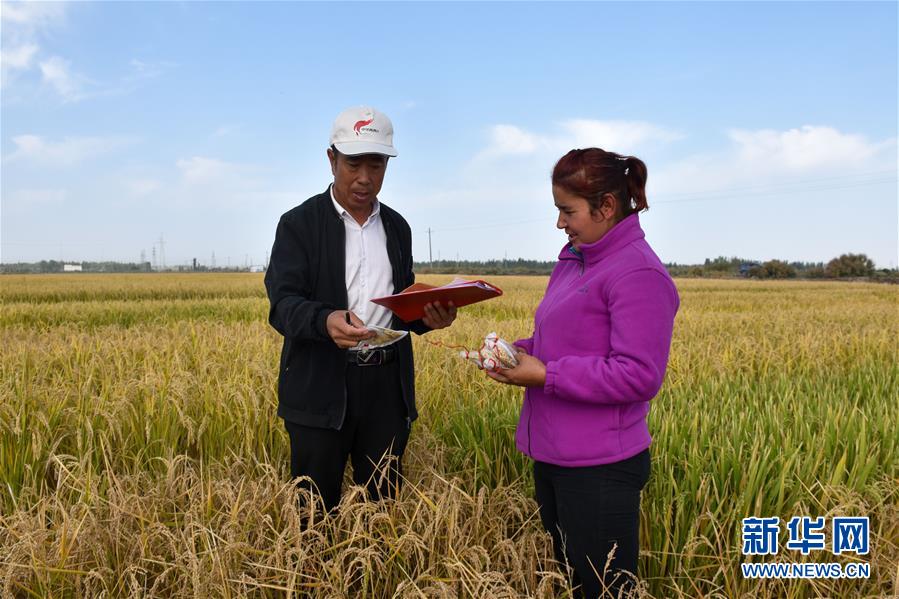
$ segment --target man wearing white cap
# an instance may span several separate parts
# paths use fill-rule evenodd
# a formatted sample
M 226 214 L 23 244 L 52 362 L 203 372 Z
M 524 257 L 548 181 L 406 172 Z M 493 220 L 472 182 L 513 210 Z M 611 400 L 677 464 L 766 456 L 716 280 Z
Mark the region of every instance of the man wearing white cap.
M 399 485 L 402 457 L 416 412 L 412 347 L 409 336 L 389 346 L 367 352 L 349 350 L 374 335 L 365 324 L 422 333 L 451 325 L 456 315 L 455 306 L 427 305 L 423 319 L 406 324 L 385 308 L 368 300 L 397 293 L 414 283 L 410 227 L 402 216 L 378 200 L 389 157 L 396 157 L 392 124 L 386 115 L 370 107 L 355 107 L 343 111 L 334 122 L 327 152 L 334 180 L 329 188 L 281 216 L 264 282 L 270 302 L 269 322 L 284 338 L 280 363 L 278 415 L 284 419 L 291 443 L 291 477 L 309 477 L 299 484 L 318 492 L 328 510 L 338 505 L 346 459 L 352 462 L 354 482 L 365 485 L 372 497 L 393 497 Z

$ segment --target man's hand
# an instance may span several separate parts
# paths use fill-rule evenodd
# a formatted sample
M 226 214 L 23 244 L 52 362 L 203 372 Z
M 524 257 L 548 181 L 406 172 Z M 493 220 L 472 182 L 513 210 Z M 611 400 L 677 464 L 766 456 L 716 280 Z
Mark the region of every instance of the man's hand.
M 422 319 L 425 325 L 434 330 L 445 328 L 451 325 L 455 319 L 458 311 L 452 301 L 448 302 L 445 309 L 439 301 L 429 303 L 424 306 L 424 310 L 425 314 Z
M 518 360 L 518 365 L 511 369 L 501 369 L 495 372 L 491 371 L 487 371 L 487 375 L 491 378 L 502 383 L 526 387 L 542 387 L 545 385 L 546 373 L 546 368 L 544 363 L 537 358 L 527 354 L 523 349 L 515 347 L 518 351 L 516 357 Z
M 372 338 L 376 336 L 375 332 L 365 328 L 365 324 L 352 312 L 340 310 L 335 310 L 328 317 L 326 322 L 327 332 L 337 346 L 343 349 L 347 349 L 353 347 L 363 340 Z

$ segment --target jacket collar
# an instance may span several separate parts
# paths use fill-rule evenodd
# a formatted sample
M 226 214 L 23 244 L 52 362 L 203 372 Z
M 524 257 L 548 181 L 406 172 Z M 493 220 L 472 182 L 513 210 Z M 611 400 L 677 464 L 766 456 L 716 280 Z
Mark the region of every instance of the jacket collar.
M 575 249 L 570 242 L 563 247 L 559 255 L 559 260 L 581 260 L 586 264 L 593 264 L 607 257 L 636 240 L 643 239 L 645 235 L 639 223 L 639 216 L 635 212 L 621 220 L 601 238 L 595 242 L 587 244 Z

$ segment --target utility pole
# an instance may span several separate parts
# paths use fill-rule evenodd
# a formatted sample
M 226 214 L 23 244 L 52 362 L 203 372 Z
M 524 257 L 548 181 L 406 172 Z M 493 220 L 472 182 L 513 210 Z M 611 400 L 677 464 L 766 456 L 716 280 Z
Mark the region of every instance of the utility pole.
M 428 229 L 429 251 L 429 263 L 432 267 L 433 266 L 432 249 L 431 237 L 431 233 L 432 231 L 430 227 Z
M 165 252 L 164 247 L 165 243 L 162 234 L 160 234 L 159 242 L 160 250 L 160 262 L 161 266 L 160 270 L 164 270 L 166 265 L 165 262 Z

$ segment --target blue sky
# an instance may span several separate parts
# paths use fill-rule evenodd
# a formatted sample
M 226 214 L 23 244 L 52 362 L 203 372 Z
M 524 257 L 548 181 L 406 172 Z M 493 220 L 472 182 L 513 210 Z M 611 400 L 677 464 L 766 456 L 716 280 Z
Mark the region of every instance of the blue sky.
M 556 223 L 548 176 L 555 161 L 569 149 L 594 145 L 643 158 L 649 168 L 649 212 L 640 216 L 648 239 L 664 262 L 694 263 L 720 255 L 824 262 L 844 252 L 865 252 L 881 267 L 897 267 L 897 3 L 328 3 L 1 3 L 2 20 L 2 194 L 0 240 L 3 262 L 46 259 L 135 261 L 164 239 L 166 263 L 210 262 L 214 251 L 218 265 L 264 262 L 280 214 L 326 188 L 330 175 L 325 153 L 332 118 L 348 105 L 371 104 L 392 117 L 399 157 L 390 162 L 380 200 L 402 212 L 412 227 L 416 260 L 427 260 L 430 227 L 434 259 L 555 258 L 565 240 Z

